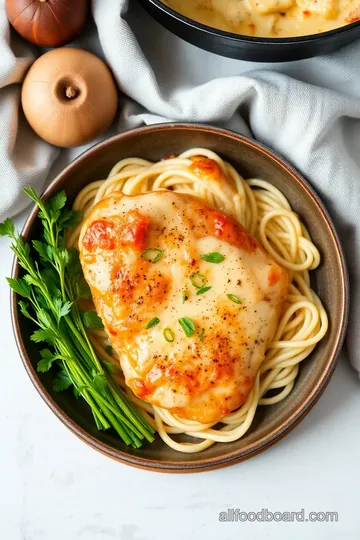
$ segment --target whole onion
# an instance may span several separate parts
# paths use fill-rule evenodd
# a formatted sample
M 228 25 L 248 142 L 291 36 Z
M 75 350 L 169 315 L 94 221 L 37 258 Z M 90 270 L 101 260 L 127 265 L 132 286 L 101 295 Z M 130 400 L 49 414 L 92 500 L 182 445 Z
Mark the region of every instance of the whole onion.
M 37 134 L 43 139 L 57 146 L 64 147 L 79 146 L 95 138 L 108 128 L 114 118 L 117 107 L 117 89 L 109 68 L 96 56 L 84 50 L 66 47 L 52 50 L 43 55 L 33 64 L 25 78 L 22 90 L 22 104 L 25 115 L 29 123 Z
M 6 10 L 9 21 L 18 33 L 26 40 L 36 45 L 44 47 L 55 47 L 60 46 L 74 39 L 83 30 L 88 18 L 90 5 L 88 0 L 6 0 Z

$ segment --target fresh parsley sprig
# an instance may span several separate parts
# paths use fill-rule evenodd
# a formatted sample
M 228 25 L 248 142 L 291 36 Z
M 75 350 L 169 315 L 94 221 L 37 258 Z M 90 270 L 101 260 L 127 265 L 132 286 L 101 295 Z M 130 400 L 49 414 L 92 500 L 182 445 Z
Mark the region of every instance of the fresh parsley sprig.
M 32 246 L 15 232 L 13 223 L 9 218 L 0 224 L 0 235 L 9 237 L 12 241 L 11 248 L 23 270 L 23 276 L 17 279 L 8 278 L 9 285 L 21 299 L 18 303 L 23 316 L 31 320 L 36 328 L 30 338 L 37 343 L 44 343 L 48 346 L 40 351 L 40 359 L 37 366 L 38 372 L 46 372 L 50 370 L 54 371 L 53 388 L 57 391 L 63 391 L 72 386 L 76 397 L 82 396 L 90 407 L 98 430 L 114 428 L 125 443 L 136 448 L 140 447 L 144 438 L 150 442 L 154 440 L 154 430 L 136 409 L 122 390 L 111 379 L 112 364 L 98 358 L 87 334 L 86 328 L 99 329 L 103 327 L 101 320 L 94 311 L 82 311 L 79 304 L 80 298 L 91 298 L 90 290 L 84 279 L 77 249 L 66 249 L 65 238 L 66 229 L 75 226 L 81 219 L 81 214 L 65 208 L 67 196 L 62 191 L 45 203 L 31 187 L 24 191 L 39 207 L 38 216 L 42 226 L 42 236 L 32 242 Z

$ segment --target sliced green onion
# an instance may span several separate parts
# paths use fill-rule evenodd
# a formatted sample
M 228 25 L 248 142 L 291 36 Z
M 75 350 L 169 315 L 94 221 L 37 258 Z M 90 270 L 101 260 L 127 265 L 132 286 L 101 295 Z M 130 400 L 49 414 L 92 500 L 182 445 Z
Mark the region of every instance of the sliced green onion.
M 174 333 L 170 328 L 166 327 L 163 332 L 164 338 L 169 342 L 173 342 L 175 338 L 175 334 Z
M 200 295 L 203 294 L 208 291 L 213 287 L 211 286 L 206 286 L 208 287 L 204 287 L 200 289 L 196 292 L 196 295 Z
M 202 343 L 204 339 L 204 335 L 205 331 L 206 330 L 202 329 L 201 330 L 199 333 L 199 339 Z
M 188 299 L 188 296 L 187 291 L 183 291 L 182 294 L 182 301 L 183 305 Z
M 217 264 L 223 262 L 225 259 L 225 257 L 221 254 L 218 252 L 211 252 L 201 256 L 202 259 L 207 262 Z
M 149 323 L 147 324 L 146 329 L 149 329 L 157 325 L 160 321 L 160 319 L 156 317 L 152 318 L 154 319 L 151 319 Z
M 186 336 L 189 337 L 193 335 L 195 331 L 195 325 L 191 319 L 184 317 L 182 319 L 181 317 L 178 321 L 182 328 Z
M 231 294 L 227 294 L 227 298 L 231 300 L 233 302 L 237 304 L 242 304 L 242 300 L 238 297 L 235 295 Z
M 192 284 L 195 288 L 200 289 L 204 287 L 206 285 L 207 281 L 206 277 L 204 275 L 197 272 L 195 273 L 191 274 L 189 278 Z
M 142 252 L 141 257 L 148 262 L 155 263 L 159 261 L 163 256 L 163 250 L 156 248 L 148 248 Z

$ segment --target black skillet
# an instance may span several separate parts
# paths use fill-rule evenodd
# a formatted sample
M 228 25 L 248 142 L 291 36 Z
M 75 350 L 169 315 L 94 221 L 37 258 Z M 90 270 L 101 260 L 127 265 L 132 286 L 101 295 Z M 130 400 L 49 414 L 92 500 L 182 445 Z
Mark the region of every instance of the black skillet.
M 313 35 L 290 38 L 260 38 L 240 35 L 215 29 L 192 20 L 176 12 L 158 0 L 138 0 L 144 7 L 160 24 L 181 38 L 201 48 L 222 56 L 258 62 L 281 62 L 297 60 L 330 53 L 360 38 L 360 20 L 337 29 Z

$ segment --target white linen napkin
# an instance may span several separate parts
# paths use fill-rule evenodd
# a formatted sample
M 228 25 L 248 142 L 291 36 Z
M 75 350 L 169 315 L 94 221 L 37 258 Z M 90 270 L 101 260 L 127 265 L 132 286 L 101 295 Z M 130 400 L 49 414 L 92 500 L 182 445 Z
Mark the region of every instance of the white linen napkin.
M 360 41 L 330 56 L 283 64 L 256 64 L 222 58 L 193 47 L 174 36 L 151 19 L 134 0 L 93 0 L 92 9 L 96 27 L 89 25 L 87 32 L 76 45 L 89 49 L 106 59 L 113 71 L 120 89 L 132 99 L 124 99 L 115 127 L 116 131 L 141 125 L 165 121 L 199 121 L 220 125 L 254 137 L 279 152 L 310 180 L 332 215 L 346 251 L 350 270 L 352 304 L 347 344 L 350 361 L 360 373 L 360 331 L 360 293 L 359 284 L 360 262 L 360 79 L 357 68 L 360 51 Z M 28 67 L 39 52 L 9 31 L 4 8 L 4 0 L 0 1 L 0 218 L 16 214 L 27 204 L 20 188 L 32 184 L 39 192 L 52 176 L 50 170 L 60 151 L 40 140 L 27 125 L 19 107 L 20 83 Z M 60 161 L 62 166 L 80 151 L 61 152 Z

